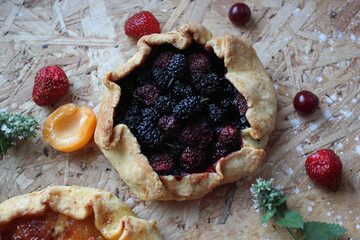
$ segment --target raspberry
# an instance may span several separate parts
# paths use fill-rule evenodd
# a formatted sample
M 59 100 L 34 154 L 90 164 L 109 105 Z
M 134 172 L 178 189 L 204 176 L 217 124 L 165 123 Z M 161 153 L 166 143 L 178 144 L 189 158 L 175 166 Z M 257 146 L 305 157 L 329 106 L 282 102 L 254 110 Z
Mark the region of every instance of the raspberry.
M 174 54 L 174 51 L 169 50 L 169 51 L 162 52 L 155 57 L 153 63 L 153 68 L 156 68 L 167 69 L 168 66 L 170 61 Z
M 189 56 L 189 68 L 191 75 L 207 73 L 211 67 L 211 62 L 209 57 L 203 53 L 199 53 L 201 52 L 197 53 L 194 53 Z
M 210 122 L 215 123 L 220 123 L 224 118 L 225 111 L 221 108 L 215 104 L 208 104 L 207 109 L 208 107 L 208 113 Z
M 198 172 L 202 170 L 203 165 L 206 161 L 206 155 L 204 151 L 200 149 L 198 149 L 187 147 L 184 151 L 181 156 L 180 167 L 184 172 L 189 173 Z
M 158 87 L 163 90 L 163 89 L 167 88 L 171 80 L 171 78 L 167 73 L 166 71 L 160 68 L 156 68 L 152 70 L 152 75 L 154 82 L 154 84 Z
M 182 100 L 177 104 L 173 110 L 173 115 L 178 119 L 181 121 L 187 120 L 193 117 L 199 113 L 201 112 L 202 108 L 201 97 L 197 96 L 191 96 Z
M 188 63 L 186 58 L 185 55 L 178 53 L 179 54 L 174 54 L 169 63 L 167 70 L 168 74 L 173 77 L 180 78 L 184 76 L 187 72 L 188 68 Z
M 138 140 L 142 147 L 145 147 L 145 149 L 152 149 L 158 147 L 163 143 L 164 137 L 159 128 L 149 121 L 142 121 L 138 126 L 136 129 L 136 136 Z
M 247 102 L 245 98 L 241 93 L 237 93 L 235 96 L 234 101 L 233 99 L 233 104 L 236 108 L 239 111 L 240 115 L 245 115 L 246 112 L 248 108 Z
M 147 106 L 149 106 L 153 105 L 158 98 L 160 94 L 160 92 L 155 86 L 151 84 L 148 84 L 141 87 L 136 88 L 134 92 L 134 94 L 135 98 L 139 100 L 142 103 Z
M 180 141 L 183 145 L 188 146 L 195 146 L 201 148 L 208 146 L 212 141 L 213 137 L 213 133 L 211 127 L 206 122 L 202 121 L 196 121 L 184 127 L 183 131 L 181 133 L 180 137 Z
M 218 142 L 222 148 L 230 150 L 231 149 L 239 147 L 241 142 L 241 136 L 239 131 L 234 126 L 228 125 L 221 130 L 219 135 Z
M 172 138 L 176 137 L 177 133 L 180 128 L 180 126 L 177 120 L 172 116 L 163 116 L 163 117 L 159 119 L 158 124 L 159 128 L 163 131 L 166 137 L 171 139 Z
M 154 170 L 156 172 L 160 175 L 170 175 L 173 170 L 175 166 L 175 162 L 173 158 L 170 154 L 166 153 L 161 153 L 163 154 L 157 154 L 153 155 L 150 159 L 150 164 L 151 166 Z
M 176 80 L 173 85 L 171 93 L 172 94 L 171 96 L 176 99 L 182 99 L 189 96 L 193 96 L 194 94 L 194 93 L 190 85 L 184 83 L 177 80 Z

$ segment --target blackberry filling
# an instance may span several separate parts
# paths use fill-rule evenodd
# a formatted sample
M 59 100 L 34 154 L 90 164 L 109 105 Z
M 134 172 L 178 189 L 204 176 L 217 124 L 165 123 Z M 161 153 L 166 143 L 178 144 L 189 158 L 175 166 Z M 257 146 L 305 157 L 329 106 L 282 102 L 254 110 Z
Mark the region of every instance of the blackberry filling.
M 165 45 L 158 49 L 138 68 L 124 78 L 116 82 L 121 88 L 121 97 L 118 105 L 115 110 L 114 126 L 120 123 L 127 125 L 139 142 L 142 153 L 147 157 L 152 168 L 160 175 L 173 175 L 179 179 L 186 174 L 204 172 L 213 167 L 219 159 L 241 149 L 242 145 L 241 131 L 250 126 L 245 116 L 248 107 L 246 99 L 225 77 L 226 69 L 222 60 L 217 57 L 214 52 L 207 52 L 199 45 L 193 44 L 183 51 L 169 45 Z

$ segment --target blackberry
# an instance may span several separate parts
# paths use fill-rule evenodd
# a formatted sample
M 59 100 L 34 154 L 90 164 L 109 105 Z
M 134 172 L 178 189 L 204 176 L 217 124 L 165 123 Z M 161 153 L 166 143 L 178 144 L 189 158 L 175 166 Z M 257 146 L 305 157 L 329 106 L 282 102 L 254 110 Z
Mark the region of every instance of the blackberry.
M 222 78 L 221 85 L 222 90 L 222 94 L 227 97 L 233 97 L 234 95 L 237 91 L 235 87 L 234 87 L 230 81 L 224 78 Z
M 179 78 L 183 77 L 187 72 L 188 70 L 188 62 L 184 54 L 178 53 L 173 55 L 169 63 L 167 70 L 168 74 L 172 77 Z
M 170 98 L 166 96 L 160 96 L 155 103 L 154 107 L 158 110 L 159 114 L 163 115 L 166 114 L 170 113 L 174 107 L 175 106 L 175 102 Z
M 144 121 L 148 121 L 155 122 L 159 119 L 160 116 L 157 110 L 157 109 L 150 107 L 149 108 L 145 108 L 141 110 L 141 117 Z
M 205 77 L 202 77 L 200 81 L 201 85 L 201 90 L 200 88 L 201 93 L 205 96 L 211 96 L 220 92 L 221 92 L 221 83 L 222 79 L 215 73 L 212 73 L 205 75 Z
M 233 104 L 237 110 L 240 114 L 241 115 L 245 115 L 246 112 L 248 108 L 247 102 L 245 98 L 241 93 L 237 93 L 234 98 L 233 103 Z
M 231 122 L 231 125 L 235 126 L 237 129 L 242 130 L 246 128 L 250 127 L 250 125 L 245 116 L 241 116 L 240 118 L 238 117 L 234 118 Z
M 151 166 L 154 170 L 156 172 L 160 175 L 169 175 L 173 171 L 175 166 L 175 162 L 173 158 L 170 154 L 166 153 L 162 153 L 160 154 L 156 154 L 151 157 L 149 161 Z
M 180 80 L 176 80 L 173 84 L 172 90 L 171 92 L 171 96 L 174 98 L 179 100 L 189 96 L 193 96 L 194 94 L 194 93 L 190 85 L 187 84 L 179 81 Z
M 215 147 L 214 158 L 215 158 L 214 160 L 216 161 L 223 157 L 225 157 L 230 153 L 228 149 L 224 148 L 218 143 L 216 143 Z
M 137 102 L 133 102 L 130 106 L 126 113 L 126 115 L 139 115 L 141 111 L 141 108 Z
M 200 172 L 203 168 L 203 166 L 206 161 L 206 155 L 204 151 L 200 149 L 198 149 L 187 147 L 184 151 L 181 156 L 180 167 L 184 172 L 189 173 Z
M 160 92 L 155 86 L 151 84 L 147 84 L 147 85 L 142 86 L 135 89 L 134 93 L 134 97 L 140 101 L 140 102 L 146 106 L 149 106 L 153 105 L 158 98 L 160 94 Z
M 206 76 L 205 74 L 201 73 L 197 73 L 193 75 L 191 79 L 191 85 L 199 92 L 201 92 L 202 85 L 201 83 L 203 82 L 203 78 L 207 77 Z
M 178 142 L 177 141 L 173 141 L 175 142 L 167 143 L 170 154 L 174 157 L 175 160 L 179 160 L 181 157 L 181 155 L 185 147 Z
M 150 71 L 145 67 L 147 66 L 140 66 L 136 71 L 135 80 L 137 84 L 137 85 L 142 86 L 151 83 L 151 71 Z
M 159 119 L 158 124 L 159 128 L 163 131 L 165 136 L 170 139 L 175 138 L 177 134 L 179 129 L 180 129 L 180 125 L 176 119 L 172 116 L 164 116 Z
M 203 53 L 199 52 L 195 53 L 194 53 L 189 56 L 189 68 L 191 75 L 199 74 L 208 73 L 211 67 L 211 62 L 209 57 Z
M 208 110 L 208 114 L 210 122 L 215 123 L 219 123 L 224 119 L 225 111 L 221 108 L 215 104 L 211 104 L 213 103 L 209 104 L 208 104 L 207 108 Z
M 154 84 L 162 90 L 168 87 L 169 84 L 171 80 L 171 78 L 167 73 L 166 71 L 160 68 L 156 68 L 152 70 L 152 75 L 154 82 Z
M 137 127 L 141 120 L 139 116 L 135 115 L 125 115 L 125 116 L 122 122 L 124 124 L 134 133 L 135 132 Z
M 141 121 L 136 129 L 136 136 L 141 146 L 145 148 L 146 149 L 152 149 L 158 147 L 163 143 L 164 137 L 159 128 L 155 126 L 152 122 L 148 121 Z
M 225 113 L 227 113 L 235 109 L 234 108 L 232 101 L 233 103 L 233 99 L 229 98 L 224 98 L 226 99 L 221 99 L 219 105 Z
M 174 51 L 168 50 L 169 51 L 162 52 L 155 56 L 153 63 L 153 68 L 157 68 L 166 69 L 168 66 L 171 59 L 175 53 Z
M 178 103 L 174 108 L 173 110 L 173 114 L 175 117 L 181 121 L 187 120 L 195 116 L 201 112 L 202 108 L 201 97 L 197 96 L 192 96 L 185 98 Z
M 239 130 L 235 127 L 231 125 L 228 125 L 221 130 L 219 135 L 218 142 L 221 147 L 229 150 L 235 148 L 239 148 L 241 143 L 241 136 Z
M 125 77 L 124 78 L 117 81 L 115 83 L 120 86 L 121 90 L 121 94 L 126 93 L 130 94 L 135 88 L 136 83 L 135 85 L 134 79 L 132 75 L 129 75 Z
M 185 146 L 196 146 L 199 148 L 203 148 L 207 146 L 212 142 L 213 138 L 213 132 L 211 128 L 208 123 L 204 122 L 206 121 L 197 120 L 184 127 L 182 131 L 179 139 L 181 143 Z

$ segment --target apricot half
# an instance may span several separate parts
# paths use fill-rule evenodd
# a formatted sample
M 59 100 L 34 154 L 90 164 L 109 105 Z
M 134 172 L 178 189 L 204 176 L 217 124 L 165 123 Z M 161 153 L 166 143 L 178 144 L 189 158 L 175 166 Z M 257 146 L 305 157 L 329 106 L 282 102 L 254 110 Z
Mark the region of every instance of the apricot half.
M 49 142 L 51 146 L 60 151 L 66 152 L 70 152 L 75 151 L 85 146 L 89 141 L 92 137 L 94 133 L 96 125 L 96 117 L 93 111 L 90 107 L 86 106 L 79 108 L 73 104 L 67 104 L 60 107 L 56 110 L 46 119 L 43 130 L 43 134 L 45 142 Z

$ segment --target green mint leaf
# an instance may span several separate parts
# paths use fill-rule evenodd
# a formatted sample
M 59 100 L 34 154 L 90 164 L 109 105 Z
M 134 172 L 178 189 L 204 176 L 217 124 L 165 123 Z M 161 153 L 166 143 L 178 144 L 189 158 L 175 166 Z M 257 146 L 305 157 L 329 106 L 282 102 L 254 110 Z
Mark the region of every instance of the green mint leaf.
M 274 209 L 269 209 L 264 215 L 261 221 L 261 224 L 263 224 L 267 222 L 276 212 L 276 208 L 272 208 Z
M 304 230 L 308 238 L 308 240 L 327 240 L 336 239 L 338 238 L 346 232 L 346 228 L 336 224 L 332 224 L 321 222 L 305 222 L 304 225 Z
M 279 218 L 276 220 L 276 224 L 286 227 L 303 228 L 304 224 L 302 216 L 298 212 L 294 211 L 285 211 L 284 217 L 283 218 Z
M 0 149 L 2 153 L 3 151 L 4 155 L 6 155 L 7 151 L 7 145 L 6 141 L 4 137 L 0 137 Z
M 287 207 L 287 204 L 285 200 L 283 203 L 276 207 L 280 215 L 280 217 L 281 217 L 285 216 L 285 212 L 288 211 L 289 211 Z
M 275 206 L 279 206 L 289 198 L 293 195 L 288 195 L 286 196 L 285 196 L 278 200 L 275 204 Z

